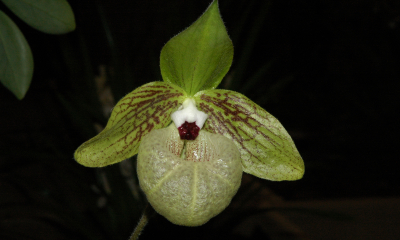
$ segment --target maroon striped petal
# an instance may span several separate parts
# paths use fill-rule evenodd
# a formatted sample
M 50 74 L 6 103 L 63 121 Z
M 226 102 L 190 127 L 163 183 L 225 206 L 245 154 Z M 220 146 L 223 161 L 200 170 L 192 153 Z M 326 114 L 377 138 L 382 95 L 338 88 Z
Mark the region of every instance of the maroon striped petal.
M 199 109 L 210 116 L 207 120 L 203 129 L 210 132 L 221 134 L 234 141 L 241 154 L 243 170 L 258 177 L 275 181 L 300 179 L 304 173 L 304 163 L 292 139 L 279 121 L 265 110 L 240 93 L 226 90 L 217 89 L 201 91 L 195 95 L 195 100 Z
M 186 93 L 181 88 L 169 83 L 161 82 L 151 82 L 136 89 L 120 100 L 114 108 L 110 118 L 104 130 L 96 136 L 81 145 L 76 151 L 74 156 L 77 162 L 85 166 L 92 167 L 101 167 L 119 162 L 137 154 L 140 140 L 148 133 L 152 130 L 166 127 L 171 121 L 170 114 L 178 108 L 186 97 Z

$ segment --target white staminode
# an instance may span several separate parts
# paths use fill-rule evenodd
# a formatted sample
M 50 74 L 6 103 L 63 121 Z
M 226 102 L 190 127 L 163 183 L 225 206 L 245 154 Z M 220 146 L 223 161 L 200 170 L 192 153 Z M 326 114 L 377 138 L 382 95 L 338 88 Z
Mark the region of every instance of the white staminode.
M 175 112 L 171 114 L 171 117 L 176 127 L 179 128 L 186 120 L 189 124 L 190 123 L 196 122 L 196 125 L 201 129 L 203 126 L 208 116 L 207 114 L 201 111 L 197 110 L 194 99 L 188 98 L 183 103 L 181 107 Z

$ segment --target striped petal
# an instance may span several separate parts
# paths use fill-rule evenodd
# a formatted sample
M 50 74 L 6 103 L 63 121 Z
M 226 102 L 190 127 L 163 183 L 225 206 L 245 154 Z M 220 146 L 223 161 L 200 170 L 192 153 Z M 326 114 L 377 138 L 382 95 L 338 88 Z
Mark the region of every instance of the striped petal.
M 120 100 L 114 108 L 110 118 L 104 130 L 94 137 L 81 145 L 76 151 L 74 155 L 77 162 L 88 167 L 101 167 L 119 162 L 137 154 L 140 140 L 148 133 L 152 130 L 166 127 L 171 121 L 170 114 L 178 108 L 186 97 L 186 93 L 181 88 L 171 84 L 163 82 L 151 82 L 136 89 Z
M 277 181 L 288 180 L 296 180 L 302 178 L 304 171 L 304 163 L 292 139 L 279 121 L 265 110 L 240 93 L 227 90 L 218 89 L 201 91 L 195 95 L 195 100 L 200 110 L 209 115 L 209 116 L 203 129 L 210 132 L 221 134 L 228 138 L 233 140 L 241 154 L 243 171 L 261 178 Z

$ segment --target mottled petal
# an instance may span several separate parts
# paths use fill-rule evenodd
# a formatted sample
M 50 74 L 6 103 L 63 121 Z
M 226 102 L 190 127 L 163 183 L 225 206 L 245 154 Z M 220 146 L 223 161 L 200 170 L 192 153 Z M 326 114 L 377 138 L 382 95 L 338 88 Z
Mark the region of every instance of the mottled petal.
M 301 178 L 304 173 L 304 164 L 302 159 L 291 138 L 280 122 L 274 117 L 242 94 L 236 92 L 217 89 L 219 90 L 207 90 L 200 92 L 195 95 L 195 99 L 199 109 L 209 115 L 209 117 L 203 129 L 215 133 L 221 134 L 234 141 L 241 154 L 243 171 L 261 178 L 277 181 L 286 180 L 296 180 Z
M 180 106 L 186 97 L 186 93 L 180 88 L 174 85 L 163 82 L 151 82 L 136 89 L 120 100 L 114 108 L 110 118 L 104 130 L 96 136 L 81 145 L 76 151 L 74 156 L 77 162 L 88 167 L 101 167 L 119 162 L 137 154 L 140 141 L 149 132 L 154 129 L 159 129 L 167 126 L 171 121 L 170 115 Z

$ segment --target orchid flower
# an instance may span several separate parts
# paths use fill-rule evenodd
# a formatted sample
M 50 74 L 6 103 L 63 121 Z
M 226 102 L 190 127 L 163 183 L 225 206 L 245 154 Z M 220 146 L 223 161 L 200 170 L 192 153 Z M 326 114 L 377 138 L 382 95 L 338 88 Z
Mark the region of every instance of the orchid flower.
M 255 103 L 240 93 L 216 88 L 230 68 L 233 57 L 233 46 L 219 13 L 217 0 L 215 0 L 200 18 L 188 28 L 170 40 L 161 51 L 160 64 L 163 82 L 152 82 L 139 87 L 120 100 L 115 107 L 104 130 L 94 137 L 81 145 L 75 152 L 75 160 L 86 167 L 101 167 L 120 162 L 137 154 L 137 172 L 140 186 L 154 209 L 173 223 L 188 226 L 197 226 L 203 224 L 226 208 L 239 188 L 243 171 L 260 178 L 276 181 L 300 179 L 304 173 L 304 163 L 290 136 L 278 120 Z

